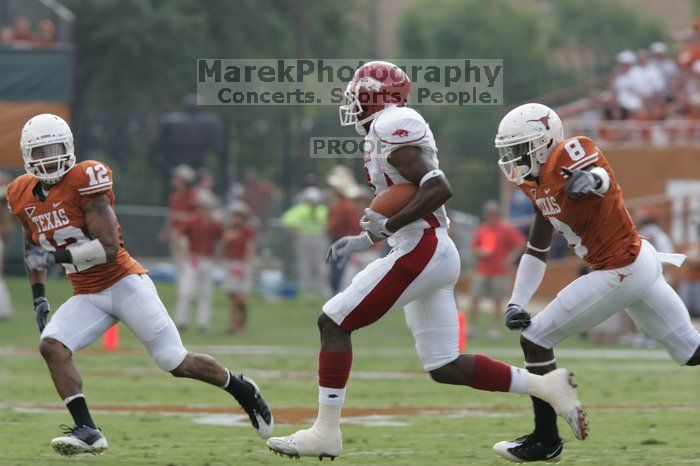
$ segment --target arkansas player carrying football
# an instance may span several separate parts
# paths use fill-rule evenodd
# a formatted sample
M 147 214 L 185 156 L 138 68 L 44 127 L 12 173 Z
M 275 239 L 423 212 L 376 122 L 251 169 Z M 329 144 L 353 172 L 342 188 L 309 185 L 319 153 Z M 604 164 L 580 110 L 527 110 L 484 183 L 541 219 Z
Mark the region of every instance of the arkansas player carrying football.
M 392 249 L 388 255 L 375 261 L 353 278 L 349 287 L 326 303 L 318 320 L 321 337 L 319 360 L 319 408 L 317 420 L 310 429 L 299 431 L 289 436 L 270 438 L 266 444 L 275 452 L 290 457 L 310 456 L 334 458 L 342 452 L 342 438 L 339 423 L 352 361 L 351 332 L 372 324 L 393 311 L 404 308 L 407 324 L 413 333 L 416 349 L 426 371 L 439 383 L 469 386 L 480 390 L 525 393 L 544 398 L 557 406 L 556 411 L 567 419 L 578 438 L 586 435 L 585 415 L 572 385 L 570 371 L 562 369 L 542 377 L 482 355 L 458 354 L 459 327 L 454 289 L 460 270 L 460 259 L 455 246 L 447 234 L 448 221 L 444 204 L 452 195 L 450 184 L 438 166 L 437 149 L 429 126 L 418 112 L 407 107 L 410 89 L 409 79 L 398 66 L 377 60 L 359 68 L 345 90 L 346 104 L 340 107 L 341 126 L 353 125 L 365 138 L 371 150 L 365 156 L 365 170 L 369 185 L 377 195 L 394 184 L 411 183 L 419 187 L 417 192 L 401 210 L 388 218 L 367 208 L 360 224 L 365 231 L 361 235 L 341 238 L 332 245 L 328 255 L 340 262 L 352 253 L 366 249 L 378 241 L 387 239 Z
M 662 263 L 670 263 L 678 266 L 685 260 L 683 255 L 658 253 L 650 243 L 640 238 L 625 207 L 621 189 L 603 152 L 587 137 L 564 138 L 562 122 L 552 109 L 540 104 L 531 103 L 513 109 L 501 121 L 494 144 L 500 152 L 499 165 L 510 182 L 514 182 L 532 201 L 536 213 L 531 227 L 527 249 L 519 265 L 511 298 L 505 313 L 505 323 L 511 329 L 522 329 L 521 342 L 528 370 L 539 375 L 555 370 L 556 363 L 552 347 L 566 338 L 586 331 L 624 308 L 639 328 L 663 345 L 678 364 L 694 366 L 700 364 L 700 335 L 694 330 L 684 304 L 662 275 Z M 524 310 L 540 284 L 545 273 L 547 255 L 555 231 L 564 236 L 570 246 L 593 270 L 565 287 L 543 311 L 532 317 Z M 535 419 L 535 431 L 513 441 L 499 442 L 493 448 L 499 455 L 514 462 L 555 461 L 562 458 L 563 444 L 557 432 L 555 411 L 539 398 L 532 397 Z
M 208 355 L 188 352 L 144 268 L 123 249 L 121 230 L 114 212 L 114 195 L 112 191 L 112 172 L 104 163 L 89 161 L 76 163 L 71 130 L 65 121 L 55 115 L 41 114 L 30 119 L 23 128 L 20 141 L 26 172 L 7 186 L 8 206 L 24 227 L 25 263 L 33 294 L 35 315 L 41 334 L 40 351 L 45 360 L 57 391 L 73 418 L 76 426 L 66 429 L 63 436 L 53 439 L 52 446 L 59 454 L 102 453 L 108 448 L 106 439 L 91 418 L 82 389 L 81 377 L 72 361 L 73 353 L 95 341 L 108 328 L 121 320 L 141 340 L 159 367 L 177 377 L 193 378 L 221 387 L 232 395 L 245 410 L 259 435 L 269 437 L 273 427 L 272 415 L 257 386 L 251 379 L 233 374 Z M 46 325 L 50 307 L 45 295 L 45 282 L 48 268 L 57 263 L 62 266 L 73 286 L 74 295 L 61 305 Z

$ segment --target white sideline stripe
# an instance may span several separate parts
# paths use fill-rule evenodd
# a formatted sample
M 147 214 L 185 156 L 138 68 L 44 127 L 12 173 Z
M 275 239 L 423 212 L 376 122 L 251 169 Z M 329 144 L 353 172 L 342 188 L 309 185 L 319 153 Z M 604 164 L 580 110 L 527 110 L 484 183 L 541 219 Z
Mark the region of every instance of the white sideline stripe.
M 287 370 L 283 369 L 246 369 L 244 375 L 256 378 L 281 379 L 299 379 L 304 380 L 315 379 L 317 375 L 316 371 Z M 428 375 L 423 372 L 412 372 L 408 371 L 404 372 L 392 371 L 353 371 L 352 374 L 353 379 L 380 380 L 416 380 L 427 379 Z M 161 370 L 139 368 L 135 367 L 126 367 L 128 368 L 108 369 L 85 369 L 81 372 L 86 375 L 113 376 L 158 376 L 162 374 Z
M 559 363 L 564 364 L 564 359 L 579 360 L 587 359 L 608 360 L 658 360 L 671 361 L 670 357 L 664 350 L 656 349 L 630 348 L 597 349 L 591 348 L 554 349 Z M 196 345 L 190 347 L 193 351 L 209 353 L 215 355 L 236 355 L 265 356 L 276 355 L 317 357 L 319 348 L 311 348 L 287 346 L 249 345 Z M 353 350 L 354 354 L 361 356 L 388 357 L 416 357 L 415 350 L 407 348 L 360 348 Z M 502 358 L 517 358 L 522 365 L 522 351 L 517 347 L 509 348 L 475 347 L 467 346 L 467 352 L 474 353 L 483 353 L 493 357 Z M 0 357 L 11 357 L 34 356 L 38 355 L 38 349 L 29 347 L 0 347 Z M 86 351 L 82 353 L 83 357 L 97 356 L 124 357 L 131 357 L 135 354 L 147 354 L 144 349 L 130 350 L 127 354 L 90 352 Z
M 636 360 L 670 360 L 670 356 L 664 350 L 635 348 L 627 349 L 598 349 L 590 348 L 568 349 L 555 349 L 555 354 L 559 360 L 565 359 Z M 288 355 L 315 356 L 319 353 L 317 348 L 255 345 L 206 345 L 204 346 L 193 346 L 192 349 L 199 352 L 208 352 L 213 354 L 230 355 Z M 378 348 L 374 349 L 360 348 L 353 350 L 353 353 L 362 356 L 397 357 L 416 356 L 415 350 L 406 348 Z M 472 347 L 467 346 L 467 352 L 473 353 L 477 352 L 497 357 L 522 359 L 522 350 L 516 347 L 507 348 Z
M 628 363 L 612 364 L 588 364 L 584 363 L 576 366 L 577 371 L 586 371 L 589 378 L 596 374 L 625 373 L 667 373 L 679 371 L 679 366 L 670 362 L 666 364 L 632 364 Z M 352 380 L 385 381 L 426 381 L 430 380 L 427 374 L 416 369 L 415 371 L 408 370 L 404 372 L 392 371 L 352 371 Z M 316 381 L 317 371 L 274 369 L 247 369 L 244 374 L 258 379 L 275 380 L 303 380 Z M 159 370 L 136 367 L 125 367 L 117 369 L 84 369 L 83 374 L 88 377 L 157 377 L 163 373 Z
M 529 408 L 524 405 L 490 405 L 478 406 L 466 405 L 461 407 L 446 407 L 428 408 L 416 407 L 414 412 L 374 416 L 406 418 L 429 416 L 439 416 L 445 418 L 480 417 L 510 417 L 529 415 Z M 117 403 L 105 409 L 100 404 L 91 406 L 91 411 L 105 413 L 112 415 L 129 415 L 137 413 L 154 414 L 166 416 L 183 416 L 196 417 L 220 414 L 206 411 L 214 406 L 208 405 L 200 405 L 201 411 L 190 410 L 188 411 L 154 410 L 153 407 L 162 407 L 157 403 L 143 403 L 123 404 Z M 697 408 L 697 403 L 661 404 L 653 404 L 618 403 L 598 405 L 593 403 L 588 408 L 598 411 L 671 411 L 688 412 Z M 37 413 L 52 413 L 63 412 L 66 407 L 62 404 L 20 403 L 0 403 L 0 410 L 11 410 L 16 412 Z M 343 419 L 367 419 L 373 415 L 357 416 L 351 415 Z M 221 416 L 240 416 L 235 413 L 222 413 Z M 316 417 L 316 413 L 310 414 L 315 408 L 308 407 L 310 416 Z M 391 409 L 394 407 L 377 407 L 376 410 Z M 114 406 L 123 406 L 124 409 L 114 410 Z M 248 418 L 244 415 L 239 415 L 243 418 Z

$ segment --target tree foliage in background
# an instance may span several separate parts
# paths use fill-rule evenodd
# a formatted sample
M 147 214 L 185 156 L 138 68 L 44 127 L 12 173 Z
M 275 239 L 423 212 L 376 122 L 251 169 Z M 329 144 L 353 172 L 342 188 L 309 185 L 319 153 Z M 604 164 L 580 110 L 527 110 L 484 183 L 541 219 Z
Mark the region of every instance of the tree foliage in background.
M 65 4 L 76 15 L 77 76 L 74 112 L 78 146 L 84 156 L 99 157 L 119 166 L 124 180 L 128 179 L 129 189 L 124 191 L 128 202 L 163 202 L 143 194 L 160 182 L 167 182 L 166 177 L 149 174 L 148 163 L 160 116 L 166 112 L 178 109 L 183 97 L 196 91 L 196 58 L 282 58 L 319 57 L 338 58 L 368 55 L 371 41 L 362 16 L 349 17 L 346 3 L 338 0 L 320 2 L 305 0 L 167 0 L 65 0 Z M 298 107 L 249 106 L 205 108 L 222 115 L 230 132 L 232 166 L 242 169 L 251 165 L 282 184 L 295 182 L 303 177 L 303 170 L 314 168 L 308 165 L 308 136 L 298 130 L 306 116 Z M 313 118 L 324 119 L 338 118 L 336 108 L 323 107 L 312 111 Z M 372 11 L 370 0 L 359 0 L 360 10 Z
M 447 0 L 440 2 L 440 8 L 436 8 L 430 0 L 418 0 L 403 17 L 398 32 L 400 54 L 404 57 L 429 58 L 490 58 L 503 60 L 504 94 L 506 104 L 519 102 L 530 96 L 537 96 L 558 85 L 548 81 L 553 77 L 552 67 L 547 54 L 547 43 L 540 17 L 533 11 L 518 8 L 506 0 L 484 2 L 477 0 Z M 455 189 L 455 198 L 452 205 L 458 208 L 478 212 L 484 199 L 498 196 L 497 154 L 493 148 L 493 139 L 498 121 L 504 110 L 503 106 L 472 106 L 460 107 L 446 106 L 427 106 L 420 108 L 430 123 L 436 136 L 442 164 L 446 166 Z
M 605 58 L 613 58 L 616 53 L 625 49 L 645 48 L 654 41 L 666 39 L 665 25 L 661 19 L 641 14 L 622 4 L 600 0 L 588 0 L 584 2 L 576 0 L 559 0 L 547 3 L 546 10 L 555 21 L 548 22 L 550 38 L 553 46 L 565 45 L 590 48 Z M 611 65 L 613 59 L 608 59 L 606 64 Z
M 383 24 L 373 0 L 353 0 L 351 10 L 345 0 L 99 0 L 62 0 L 76 15 L 77 68 L 74 120 L 80 157 L 101 157 L 120 168 L 116 183 L 128 183 L 128 189 L 118 190 L 124 201 L 143 203 L 163 203 L 163 199 L 150 196 L 148 191 L 167 181 L 167 174 L 150 174 L 149 161 L 161 114 L 178 109 L 183 97 L 196 91 L 195 62 L 196 58 L 322 58 L 373 57 L 375 25 Z M 397 33 L 397 56 L 409 58 L 502 58 L 504 62 L 504 89 L 506 106 L 532 99 L 582 79 L 566 68 L 566 60 L 578 61 L 577 55 L 554 58 L 563 48 L 586 48 L 607 59 L 619 48 L 643 46 L 664 35 L 660 23 L 612 2 L 566 0 L 533 2 L 528 9 L 507 0 L 414 0 L 402 12 Z M 338 127 L 336 107 L 248 106 L 206 108 L 222 116 L 229 130 L 231 164 L 239 180 L 245 167 L 255 167 L 290 194 L 308 171 L 323 173 L 334 161 L 309 160 L 308 136 L 353 136 L 351 129 Z M 426 106 L 421 108 L 434 129 L 441 152 L 441 161 L 450 172 L 457 194 L 453 206 L 476 212 L 484 198 L 497 196 L 498 177 L 492 141 L 496 126 L 507 107 L 499 106 Z
M 581 80 L 583 76 L 570 73 L 565 60 L 557 59 L 561 48 L 573 44 L 580 48 L 589 47 L 609 68 L 610 56 L 622 48 L 646 46 L 652 41 L 665 37 L 661 24 L 623 6 L 598 0 L 584 2 L 575 0 L 541 1 L 532 8 L 526 9 L 507 0 L 443 0 L 437 3 L 431 0 L 416 0 L 402 18 L 398 31 L 399 56 L 410 58 L 486 58 L 503 59 L 504 91 L 505 102 L 497 106 L 425 106 L 420 108 L 430 123 L 436 136 L 442 164 L 449 170 L 456 194 L 452 206 L 478 213 L 484 200 L 497 197 L 500 172 L 497 167 L 497 154 L 492 144 L 500 118 L 513 106 L 560 89 Z M 580 56 L 570 53 L 567 59 L 574 61 Z

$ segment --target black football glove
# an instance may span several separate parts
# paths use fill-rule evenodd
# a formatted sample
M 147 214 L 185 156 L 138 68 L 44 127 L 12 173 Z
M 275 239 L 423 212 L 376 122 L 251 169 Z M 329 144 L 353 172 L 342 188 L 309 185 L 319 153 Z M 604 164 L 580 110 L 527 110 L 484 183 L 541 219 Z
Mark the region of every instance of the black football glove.
M 508 328 L 512 330 L 521 330 L 525 329 L 529 326 L 531 322 L 531 315 L 520 306 L 515 304 L 509 304 L 506 310 L 505 315 L 505 323 Z
M 569 177 L 565 189 L 569 197 L 573 199 L 577 199 L 582 197 L 598 188 L 602 185 L 602 180 L 597 176 L 585 170 L 578 170 L 572 171 L 567 168 L 563 168 L 562 172 Z
M 50 311 L 50 306 L 48 300 L 44 297 L 39 297 L 34 300 L 34 305 L 35 319 L 37 323 L 40 333 L 44 330 L 46 323 L 46 319 Z

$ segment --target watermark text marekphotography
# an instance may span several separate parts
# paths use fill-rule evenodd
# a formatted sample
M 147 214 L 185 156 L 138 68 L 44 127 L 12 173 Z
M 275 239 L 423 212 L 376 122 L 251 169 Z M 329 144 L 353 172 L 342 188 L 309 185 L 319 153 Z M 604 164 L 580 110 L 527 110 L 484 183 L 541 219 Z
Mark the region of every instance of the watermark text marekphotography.
M 196 72 L 198 101 L 199 105 L 341 105 L 344 100 L 343 94 L 356 69 L 372 60 L 344 59 L 199 59 L 196 63 Z M 410 105 L 500 105 L 503 100 L 503 64 L 501 59 L 404 59 L 392 61 L 403 70 L 411 81 L 411 92 Z

